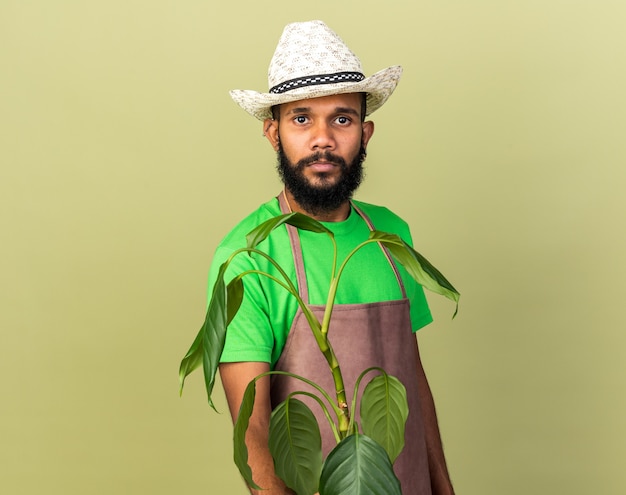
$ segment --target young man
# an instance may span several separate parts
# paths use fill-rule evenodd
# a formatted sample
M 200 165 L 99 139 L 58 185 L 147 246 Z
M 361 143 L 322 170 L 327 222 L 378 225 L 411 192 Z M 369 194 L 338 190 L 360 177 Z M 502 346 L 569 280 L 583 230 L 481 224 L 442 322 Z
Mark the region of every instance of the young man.
M 411 236 L 407 224 L 387 209 L 350 199 L 362 179 L 362 166 L 368 144 L 374 132 L 374 124 L 364 118 L 384 104 L 399 82 L 401 67 L 391 67 L 365 78 L 359 61 L 338 36 L 321 21 L 289 24 L 284 30 L 269 67 L 269 94 L 238 90 L 230 92 L 234 100 L 249 113 L 263 122 L 263 132 L 278 155 L 278 169 L 285 186 L 284 191 L 247 217 L 228 234 L 217 249 L 210 278 L 211 287 L 220 265 L 233 251 L 245 245 L 245 234 L 264 221 L 285 212 L 300 212 L 323 222 L 335 235 L 340 261 L 374 229 L 395 233 L 411 244 Z M 347 266 L 338 289 L 329 337 L 340 362 L 350 398 L 358 373 L 371 366 L 380 366 L 400 379 L 407 388 L 410 412 L 407 424 L 405 448 L 393 465 L 405 495 L 453 494 L 445 462 L 432 397 L 420 360 L 414 332 L 432 321 L 422 289 L 379 245 L 371 244 L 357 253 Z M 245 388 L 252 378 L 268 370 L 284 370 L 305 376 L 333 391 L 331 374 L 293 297 L 267 277 L 245 276 L 245 300 L 228 329 L 225 348 L 221 358 L 220 373 L 232 416 L 236 419 Z M 301 297 L 317 311 L 324 310 L 333 260 L 329 237 L 281 226 L 260 247 L 281 265 L 300 292 Z M 269 418 L 272 408 L 292 391 L 302 389 L 302 385 L 277 376 L 257 382 L 255 406 L 247 437 L 249 457 L 255 480 L 266 495 L 292 494 L 274 474 L 273 462 L 267 446 Z M 238 256 L 230 266 L 225 280 L 245 270 L 261 270 L 278 275 L 276 269 L 263 256 Z M 325 456 L 335 444 L 329 428 L 321 423 Z

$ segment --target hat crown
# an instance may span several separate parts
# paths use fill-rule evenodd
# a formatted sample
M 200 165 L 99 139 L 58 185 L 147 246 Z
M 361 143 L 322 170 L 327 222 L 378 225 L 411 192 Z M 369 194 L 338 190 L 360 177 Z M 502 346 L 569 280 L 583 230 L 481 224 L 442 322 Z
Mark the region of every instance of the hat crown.
M 367 77 L 363 73 L 360 61 L 335 32 L 330 29 L 324 22 L 318 20 L 288 24 L 284 29 L 269 66 L 268 75 L 269 93 L 262 93 L 252 90 L 233 89 L 230 94 L 234 101 L 246 111 L 261 121 L 272 117 L 272 108 L 288 102 L 348 93 L 362 93 L 366 95 L 366 115 L 370 115 L 384 104 L 395 89 L 402 74 L 402 68 L 398 65 L 389 67 Z
M 322 21 L 315 21 L 301 22 L 288 24 L 284 29 L 269 66 L 268 75 L 268 82 L 270 90 L 282 84 L 295 79 L 329 75 L 341 73 L 352 73 L 362 75 L 363 70 L 359 59 L 347 46 L 339 36 Z

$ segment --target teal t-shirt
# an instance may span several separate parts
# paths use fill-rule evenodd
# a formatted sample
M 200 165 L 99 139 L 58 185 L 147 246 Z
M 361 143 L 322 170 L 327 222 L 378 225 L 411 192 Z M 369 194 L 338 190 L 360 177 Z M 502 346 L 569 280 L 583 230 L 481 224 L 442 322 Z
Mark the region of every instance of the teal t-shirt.
M 245 296 L 240 309 L 228 328 L 222 362 L 258 361 L 270 363 L 273 369 L 283 349 L 298 306 L 295 298 L 276 282 L 263 275 L 251 274 L 243 278 Z M 348 262 L 340 280 L 335 301 L 336 304 L 359 304 L 401 299 L 402 293 L 394 273 L 378 244 L 371 243 L 358 251 Z M 333 245 L 328 235 L 299 230 L 309 294 L 309 304 L 326 305 L 333 262 Z M 211 294 L 219 268 L 236 250 L 246 246 L 246 235 L 262 222 L 281 214 L 278 200 L 274 198 L 260 207 L 242 221 L 225 237 L 216 250 L 209 276 L 209 294 Z M 322 222 L 334 235 L 338 251 L 337 258 L 339 265 L 355 247 L 369 237 L 369 227 L 353 208 L 348 218 L 341 222 Z M 281 226 L 259 245 L 258 249 L 268 254 L 279 264 L 297 288 L 297 282 L 291 246 L 285 225 Z M 355 201 L 353 202 L 368 216 L 377 230 L 396 234 L 412 245 L 411 235 L 407 223 L 386 208 Z M 422 287 L 408 274 L 400 264 L 396 262 L 409 299 L 412 326 L 415 331 L 431 322 L 432 318 Z M 226 283 L 238 274 L 248 270 L 260 270 L 282 280 L 280 273 L 264 256 L 241 253 L 234 258 L 226 273 Z

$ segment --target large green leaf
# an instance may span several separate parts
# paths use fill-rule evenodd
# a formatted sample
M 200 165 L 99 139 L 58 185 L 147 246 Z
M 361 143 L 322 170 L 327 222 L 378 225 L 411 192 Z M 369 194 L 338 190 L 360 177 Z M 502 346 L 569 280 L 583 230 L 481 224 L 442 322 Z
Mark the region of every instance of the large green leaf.
M 326 233 L 332 236 L 332 232 L 317 221 L 303 214 L 297 212 L 274 217 L 264 222 L 251 231 L 246 237 L 247 241 L 247 247 L 253 249 L 261 242 L 266 239 L 269 234 L 276 228 L 281 225 L 286 223 L 294 226 L 300 229 L 318 233 Z
M 317 491 L 322 464 L 321 441 L 319 426 L 313 413 L 306 404 L 296 398 L 290 398 L 277 406 L 272 413 L 270 422 L 269 435 L 269 448 L 274 460 L 276 474 L 292 489 L 299 495 L 314 495 Z
M 202 326 L 195 338 L 190 348 L 181 362 L 179 369 L 179 392 L 182 396 L 184 386 L 185 378 L 199 366 L 202 364 L 203 352 L 202 340 L 204 335 Z
M 445 277 L 424 257 L 405 242 L 398 235 L 385 233 L 378 231 L 372 231 L 369 238 L 376 240 L 385 246 L 392 254 L 405 268 L 408 272 L 416 281 L 429 290 L 436 293 L 444 296 L 456 303 L 456 308 L 453 318 L 458 310 L 459 293 Z
M 234 444 L 234 461 L 245 481 L 252 487 L 256 489 L 261 489 L 253 480 L 250 466 L 248 464 L 248 451 L 245 441 L 245 437 L 249 422 L 253 409 L 256 391 L 256 381 L 258 377 L 248 383 L 245 391 L 234 428 L 234 434 L 233 438 Z
M 390 375 L 382 374 L 373 378 L 365 388 L 360 405 L 361 425 L 363 433 L 379 443 L 386 451 L 392 463 L 393 463 L 404 447 L 405 435 L 405 426 L 409 411 L 405 387 L 398 379 Z
M 319 495 L 402 495 L 399 482 L 393 470 L 392 464 L 383 447 L 365 435 L 356 433 L 345 438 L 331 451 L 323 465 L 319 489 Z
M 237 276 L 227 285 L 227 299 L 226 303 L 227 307 L 227 326 L 229 325 L 239 309 L 243 300 L 244 290 L 243 280 Z
M 218 276 L 218 280 L 207 312 L 207 317 L 205 321 L 203 338 L 202 342 L 203 348 L 203 367 L 205 384 L 209 403 L 214 410 L 215 408 L 212 399 L 212 392 L 219 363 L 219 359 L 222 353 L 224 347 L 227 325 L 227 313 L 226 308 L 227 290 L 222 276 Z
M 226 287 L 224 280 L 224 276 L 228 263 L 224 263 L 220 268 L 213 291 L 212 297 L 208 307 L 204 322 L 189 350 L 181 362 L 179 370 L 180 392 L 182 394 L 185 378 L 199 366 L 203 366 L 205 384 L 209 403 L 214 410 L 214 404 L 211 397 L 219 361 L 224 345 L 227 326 L 235 315 L 239 308 L 243 297 L 243 284 L 241 279 L 236 278 Z

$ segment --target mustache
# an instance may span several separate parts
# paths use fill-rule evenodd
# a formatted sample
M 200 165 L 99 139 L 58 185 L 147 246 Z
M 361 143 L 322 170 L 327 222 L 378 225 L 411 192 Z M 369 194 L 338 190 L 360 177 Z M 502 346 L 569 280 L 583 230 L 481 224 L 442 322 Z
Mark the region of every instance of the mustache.
M 309 165 L 318 161 L 323 160 L 337 165 L 343 170 L 347 168 L 347 164 L 345 160 L 340 156 L 336 155 L 329 151 L 323 152 L 319 151 L 309 156 L 301 159 L 296 163 L 296 168 L 300 170 Z

